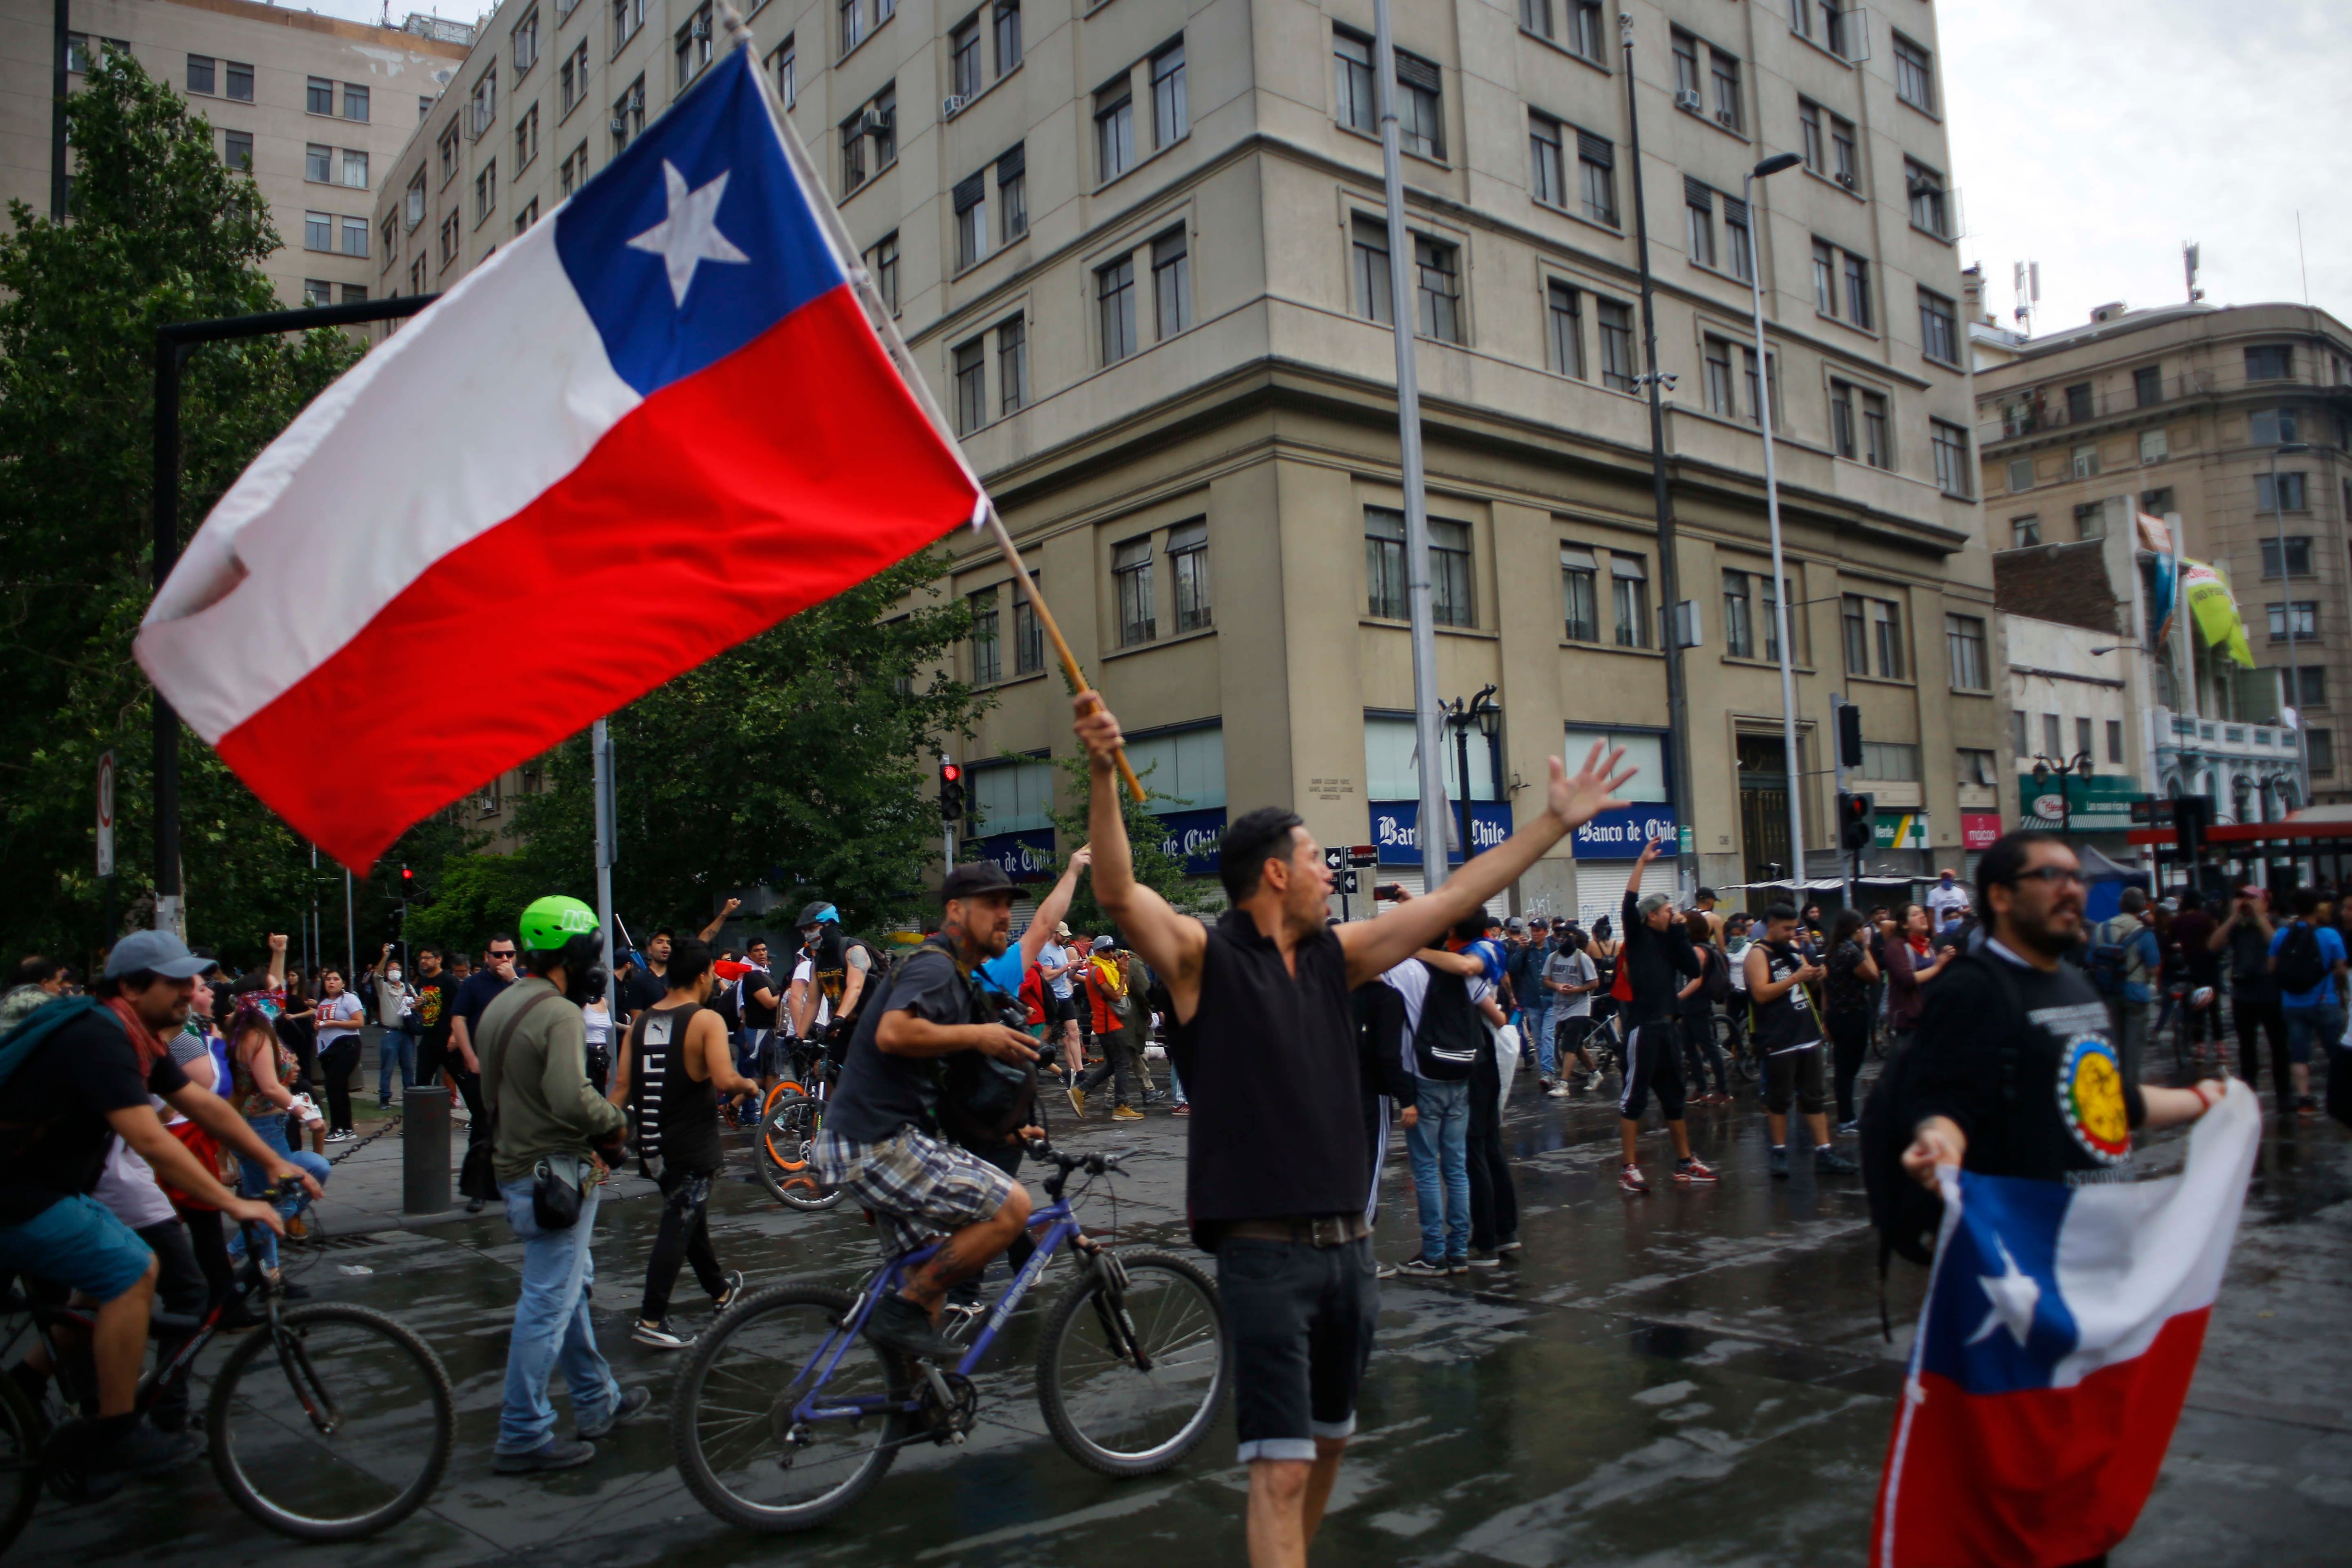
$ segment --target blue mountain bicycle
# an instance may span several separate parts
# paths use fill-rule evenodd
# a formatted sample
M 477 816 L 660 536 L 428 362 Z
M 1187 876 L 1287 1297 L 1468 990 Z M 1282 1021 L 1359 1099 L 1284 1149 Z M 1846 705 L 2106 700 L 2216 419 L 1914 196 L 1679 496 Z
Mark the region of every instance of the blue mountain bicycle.
M 1014 1309 L 1065 1246 L 1077 1261 L 1078 1278 L 1045 1312 L 1036 1359 L 1037 1399 L 1052 1436 L 1082 1466 L 1116 1478 L 1150 1474 L 1174 1466 L 1198 1445 L 1218 1415 L 1231 1380 L 1231 1354 L 1215 1285 L 1190 1260 L 1161 1250 L 1108 1247 L 1085 1235 L 1064 1192 L 1074 1172 L 1096 1178 L 1120 1172 L 1124 1153 L 1070 1155 L 1034 1143 L 1035 1157 L 1055 1168 L 1043 1184 L 1050 1202 L 1031 1217 L 1036 1249 L 997 1301 L 966 1316 L 954 1333 L 975 1333 L 969 1350 L 951 1370 L 877 1346 L 863 1331 L 873 1306 L 938 1250 L 938 1243 L 890 1258 L 855 1291 L 792 1282 L 750 1293 L 699 1338 L 683 1372 L 672 1406 L 672 1438 L 687 1487 L 716 1515 L 746 1530 L 778 1533 L 811 1528 L 847 1509 L 881 1479 L 902 1448 L 914 1444 L 962 1445 L 979 1418 L 979 1395 L 971 1377 Z

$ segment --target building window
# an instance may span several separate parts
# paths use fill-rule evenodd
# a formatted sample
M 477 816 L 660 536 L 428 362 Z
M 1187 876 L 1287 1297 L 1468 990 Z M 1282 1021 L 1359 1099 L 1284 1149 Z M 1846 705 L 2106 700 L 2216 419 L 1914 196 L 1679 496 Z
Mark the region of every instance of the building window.
M 333 250 L 333 215 L 309 211 L 305 216 L 305 249 L 312 251 L 330 252 Z
M 990 686 L 1002 680 L 1002 661 L 999 637 L 999 593 L 994 585 L 968 595 L 971 615 L 970 642 L 972 685 Z
M 333 159 L 333 148 L 321 144 L 306 144 L 306 180 L 315 183 L 330 183 L 332 177 Z
M 1812 261 L 1811 275 L 1815 305 L 1818 312 L 1833 317 L 1837 314 L 1838 300 L 1834 247 L 1817 239 L 1812 244 Z
M 1560 122 L 1531 110 L 1529 116 L 1531 160 L 1531 193 L 1535 200 L 1554 206 L 1565 205 L 1564 164 Z
M 477 224 L 480 223 L 498 204 L 497 165 L 493 160 L 487 163 L 478 175 L 476 184 L 474 217 Z
M 1875 468 L 1892 468 L 1892 459 L 1886 399 L 1883 395 L 1857 387 L 1848 383 L 1832 379 L 1831 385 L 1831 407 L 1833 444 L 1837 456 L 1862 460 Z
M 2021 760 L 2032 755 L 2029 741 L 2029 725 L 2028 715 L 2022 710 L 2013 710 L 2011 713 L 2012 750 Z
M 1868 261 L 1850 252 L 1843 254 L 1843 269 L 1847 319 L 1853 326 L 1864 330 L 1872 329 L 1874 321 L 1869 290 Z
M 2308 770 L 2315 776 L 2330 776 L 2334 773 L 2332 731 L 2327 729 L 2309 729 L 2305 731 Z
M 250 102 L 254 100 L 254 68 L 249 64 L 230 61 L 226 63 L 224 72 L 226 97 L 233 100 Z
M 1184 331 L 1190 326 L 1188 240 L 1184 229 L 1180 226 L 1154 239 L 1151 249 L 1151 268 L 1157 338 L 1162 342 Z
M 2296 409 L 2289 407 L 2252 411 L 2248 417 L 2249 442 L 2258 446 L 2273 446 L 2294 443 L 2299 439 L 2299 421 Z
M 2025 548 L 2038 545 L 2041 542 L 2041 530 L 2038 516 L 2029 515 L 2011 520 L 2011 548 Z
M 1906 662 L 1902 649 L 1900 605 L 1895 602 L 1851 594 L 1842 596 L 1842 616 L 1846 669 L 1848 674 L 1897 680 L 1905 679 Z
M 2136 405 L 2141 407 L 2152 406 L 2163 401 L 2160 366 L 2140 366 L 2133 372 Z
M 2311 574 L 2311 538 L 2307 536 L 2287 536 L 2284 541 L 2286 574 L 2292 576 L 2307 576 Z M 2262 575 L 2265 580 L 2280 577 L 2282 541 L 2274 536 L 2260 540 Z
M 1150 65 L 1153 103 L 1154 148 L 1168 146 L 1189 132 L 1189 122 L 1184 48 L 1181 39 L 1152 57 Z
M 2139 499 L 2139 510 L 2160 518 L 2176 510 L 2175 493 L 2171 487 L 2160 487 L 2141 492 Z
M 1752 659 L 1755 656 L 1754 606 L 1748 574 L 1743 571 L 1726 571 L 1723 574 L 1723 584 L 1726 650 L 1729 657 Z
M 2017 493 L 2032 489 L 2034 481 L 2032 461 L 2030 458 L 2011 459 L 2007 468 L 2007 483 L 2010 493 Z
M 586 183 L 588 176 L 588 156 L 587 146 L 584 140 L 559 168 L 559 196 L 569 196 Z
M 340 162 L 341 182 L 345 187 L 362 190 L 369 188 L 369 155 L 364 150 L 342 150 Z
M 1613 552 L 1611 556 L 1615 642 L 1617 646 L 1642 648 L 1651 647 L 1645 560 L 1641 556 Z
M 1688 259 L 1696 264 L 1712 268 L 1717 264 L 1714 227 L 1714 192 L 1696 181 L 1685 178 Z
M 617 156 L 643 132 L 645 120 L 644 76 L 640 75 L 614 106 L 610 123 L 614 155 Z
M 328 79 L 312 77 L 306 79 L 306 111 L 312 114 L 332 116 L 334 110 L 334 83 Z
M 2071 453 L 2071 474 L 2074 479 L 2095 478 L 2100 470 L 2099 454 L 2096 443 L 2084 443 L 2073 447 Z
M 1709 412 L 1728 417 L 1737 417 L 1737 406 L 1733 378 L 1731 345 L 1723 338 L 1708 335 L 1703 339 L 1704 385 L 1706 406 Z
M 332 283 L 327 280 L 306 279 L 303 282 L 303 305 L 307 308 L 327 305 L 332 302 Z
M 1133 113 L 1131 89 L 1128 78 L 1122 76 L 1116 84 L 1097 93 L 1094 114 L 1098 183 L 1108 183 L 1127 172 L 1134 163 Z
M 1116 546 L 1113 558 L 1113 573 L 1116 584 L 1120 647 L 1133 647 L 1157 639 L 1151 541 L 1148 535 Z
M 458 256 L 460 242 L 460 220 L 457 213 L 452 211 L 445 218 L 439 229 L 439 265 L 446 269 Z
M 1971 499 L 1972 491 L 1969 434 L 1965 427 L 1938 419 L 1930 419 L 1931 446 L 1937 484 L 1942 493 L 1958 499 Z
M 2105 533 L 2105 508 L 2103 500 L 2076 504 L 2074 510 L 2074 523 L 2078 540 L 2093 540 L 2104 538 Z
M 1892 37 L 1897 95 L 1903 101 L 1928 113 L 1935 112 L 1933 72 L 1929 51 L 1897 32 Z
M 1212 606 L 1205 521 L 1197 520 L 1171 529 L 1166 548 L 1173 581 L 1177 633 L 1208 628 L 1212 624 Z
M 343 118 L 353 121 L 365 122 L 370 120 L 370 89 L 362 85 L 345 84 L 342 90 Z
M 1826 175 L 1829 172 L 1822 122 L 1822 111 L 1817 104 L 1800 99 L 1799 105 L 1801 155 L 1805 168 L 1817 174 Z
M 344 284 L 341 286 L 339 300 L 341 303 L 346 305 L 367 302 L 369 295 L 366 286 L 352 284 Z
M 715 52 L 710 6 L 707 5 L 692 14 L 674 37 L 675 85 L 681 89 L 693 81 L 712 60 Z
M 2308 640 L 2316 637 L 2316 601 L 2294 601 L 2293 605 L 2294 616 L 2294 637 L 2298 640 Z M 2265 605 L 2269 638 L 2273 641 L 2284 641 L 2287 636 L 2286 605 L 2279 602 L 2273 602 Z
M 535 7 L 511 32 L 513 67 L 518 78 L 530 69 L 535 63 L 540 52 L 540 27 L 538 12 Z
M 788 36 L 772 58 L 774 62 L 780 93 L 784 105 L 788 110 L 797 107 L 797 60 L 796 36 Z
M 1103 364 L 1114 363 L 1134 353 L 1138 345 L 1133 259 L 1129 256 L 1097 270 L 1096 275 L 1101 356 Z
M 987 422 L 985 387 L 985 357 L 983 339 L 975 338 L 953 349 L 951 369 L 955 423 L 958 435 L 969 435 Z
M 2168 460 L 2169 457 L 2168 436 L 2166 430 L 2160 427 L 2141 432 L 2138 443 L 2140 462 L 2145 466 Z
M 1922 288 L 1917 290 L 1922 338 L 1922 352 L 1927 357 L 1954 367 L 1960 365 L 1956 303 L 1949 299 Z
M 1981 618 L 1953 615 L 1946 616 L 1948 651 L 1952 686 L 1962 690 L 1990 690 L 1987 654 L 1986 623 Z
M 2306 510 L 2305 475 L 2301 472 L 2284 472 L 2277 475 L 2274 488 L 2271 473 L 2256 475 L 2256 510 L 2263 512 Z
M 1023 42 L 1019 0 L 996 0 L 993 11 L 997 75 L 1002 77 L 1020 64 L 1023 58 Z
M 839 0 L 838 10 L 841 37 L 841 54 L 845 56 L 857 46 L 865 37 L 862 0 Z
M 2053 712 L 2042 715 L 2043 746 L 2041 755 L 2053 761 L 2062 760 L 2064 756 L 2061 717 Z
M 2106 720 L 2105 723 L 2106 760 L 2110 764 L 2120 764 L 2125 761 L 2124 751 L 2124 725 L 2121 720 Z
M 1432 589 L 1432 624 L 1469 627 L 1476 626 L 1472 575 L 1471 533 L 1468 523 L 1432 518 L 1429 521 Z
M 1397 105 L 1402 150 L 1439 163 L 1445 158 L 1442 102 L 1442 74 L 1435 64 L 1401 50 L 1395 50 Z
M 1045 640 L 1034 602 L 1016 584 L 1013 587 L 1014 600 L 1013 614 L 1015 671 L 1019 676 L 1035 673 L 1044 670 Z M 1042 575 L 1042 570 L 1032 567 L 1027 573 L 1033 586 Z
M 1026 405 L 1028 379 L 1024 320 L 1015 317 L 998 327 L 998 372 L 1001 414 L 1011 415 Z
M 898 235 L 894 232 L 881 240 L 865 255 L 868 271 L 885 304 L 895 318 L 899 310 L 899 253 Z
M 420 166 L 404 193 L 403 218 L 406 228 L 412 230 L 421 223 L 425 212 L 425 171 Z
M 1596 300 L 1596 313 L 1601 352 L 1601 379 L 1605 387 L 1630 393 L 1634 390 L 1635 380 L 1632 308 L 1622 300 Z
M 381 226 L 382 253 L 382 269 L 388 270 L 395 257 L 395 249 L 398 232 L 398 217 L 396 214 L 387 214 Z
M 1855 771 L 1860 777 L 1881 782 L 1919 782 L 1919 748 L 1912 743 L 1864 742 L 1861 763 Z
M 534 103 L 517 121 L 514 133 L 515 153 L 515 169 L 519 172 L 535 160 L 539 145 L 538 104 Z
M 1366 508 L 1365 527 L 1369 615 L 1373 617 L 1403 620 L 1409 616 L 1405 564 L 1406 528 L 1402 513 L 1389 509 Z
M 1592 550 L 1563 543 L 1560 548 L 1565 631 L 1564 641 L 1597 643 L 1600 639 L 1597 603 L 1598 563 Z
M 1853 122 L 1835 114 L 1829 115 L 1833 166 L 1832 176 L 1835 182 L 1850 191 L 1857 190 L 1859 182 L 1858 135 Z
M 877 174 L 895 163 L 897 149 L 895 117 L 895 84 L 886 87 L 841 125 L 844 195 L 861 187 L 871 175 Z
M 341 219 L 341 254 L 355 258 L 364 258 L 368 255 L 371 225 L 365 217 L 345 216 Z
M 227 167 L 250 173 L 253 165 L 253 135 L 248 132 L 228 131 L 224 132 L 224 162 Z
M 1579 291 L 1564 282 L 1553 280 L 1547 284 L 1547 345 L 1554 373 L 1583 380 L 1585 374 Z
M 2282 700 L 2301 710 L 2326 706 L 2326 670 L 2321 666 L 2298 667 L 2293 672 L 2282 668 L 2277 671 L 2281 683 Z
M 1382 221 L 1358 214 L 1351 218 L 1353 276 L 1358 313 L 1367 320 L 1392 324 L 1390 263 L 1387 230 Z
M 1964 786 L 1990 786 L 1998 784 L 1996 753 L 1990 750 L 1956 748 L 1957 783 Z
M 186 58 L 186 91 L 192 94 L 213 95 L 215 90 L 216 69 L 215 58 L 190 54 Z
M 1570 0 L 1569 48 L 1592 63 L 1605 63 L 1605 35 L 1602 6 L 1599 0 Z
M 1456 343 L 1463 342 L 1459 309 L 1458 247 L 1417 235 L 1413 237 L 1415 255 L 1418 331 L 1423 336 Z
M 1743 281 L 1752 281 L 1755 276 L 1749 213 L 1747 204 L 1726 194 L 1723 199 L 1725 233 L 1729 269 L 1735 277 Z
M 1342 29 L 1334 29 L 1335 80 L 1335 116 L 1340 124 L 1368 133 L 1378 134 L 1376 90 L 1372 65 L 1374 51 L 1372 40 Z
M 1000 157 L 996 164 L 1002 241 L 1008 244 L 1024 235 L 1027 229 L 1025 178 L 1025 144 L 1020 144 Z
M 1603 139 L 1580 131 L 1577 133 L 1580 199 L 1585 217 L 1614 228 L 1619 223 L 1615 202 L 1613 174 L 1613 144 Z
M 1554 37 L 1552 7 L 1549 0 L 1520 0 L 1519 19 L 1521 27 L 1548 39 Z
M 990 236 L 985 189 L 985 171 L 976 173 L 959 183 L 951 191 L 956 240 L 955 266 L 960 270 L 972 266 L 985 257 Z
M 1713 107 L 1716 122 L 1736 132 L 1743 132 L 1744 114 L 1740 88 L 1740 64 L 1738 58 L 1710 45 L 1710 71 L 1713 89 Z
M 1675 28 L 1670 34 L 1677 102 L 1678 106 L 1696 113 L 1703 105 L 1700 85 L 1699 45 L 1694 36 Z
M 514 224 L 514 234 L 520 237 L 539 217 L 539 200 L 535 195 L 517 216 Z
M 967 101 L 977 96 L 982 84 L 982 40 L 979 18 L 975 15 L 950 33 L 950 92 L 954 98 Z
M 438 166 L 442 182 L 446 184 L 455 174 L 457 169 L 460 126 L 454 119 L 442 134 L 438 145 Z
M 2292 350 L 2286 345 L 2251 346 L 2244 350 L 2247 381 L 2292 379 Z
M 1938 238 L 1951 239 L 1947 194 L 1941 174 L 1907 157 L 1904 163 L 1910 219 L 1913 226 Z

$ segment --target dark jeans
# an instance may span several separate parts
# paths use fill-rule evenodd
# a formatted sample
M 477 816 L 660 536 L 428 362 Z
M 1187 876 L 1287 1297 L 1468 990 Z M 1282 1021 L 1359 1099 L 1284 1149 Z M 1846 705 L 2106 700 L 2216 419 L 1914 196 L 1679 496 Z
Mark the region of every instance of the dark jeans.
M 1471 1218 L 1470 1247 L 1475 1251 L 1491 1251 L 1501 1243 L 1517 1239 L 1518 1208 L 1516 1189 L 1498 1126 L 1470 1133 L 1466 1141 Z
M 1711 1012 L 1684 1015 L 1676 1023 L 1686 1075 L 1693 1090 L 1704 1090 L 1711 1066 L 1715 1093 L 1728 1095 L 1724 1053 L 1715 1041 Z
M 1314 1460 L 1317 1438 L 1343 1439 L 1354 1435 L 1358 1393 L 1372 1350 L 1379 1310 L 1379 1293 L 1370 1240 L 1366 1238 L 1330 1247 L 1270 1240 L 1226 1239 L 1217 1248 L 1219 1292 L 1233 1346 L 1239 1460 Z
M 187 1230 L 176 1217 L 138 1228 L 137 1233 L 155 1253 L 159 1268 L 155 1299 L 160 1309 L 177 1316 L 201 1317 L 210 1304 L 209 1284 Z M 190 1409 L 185 1368 L 158 1391 L 153 1409 L 154 1425 L 172 1433 L 184 1429 Z M 166 1363 L 182 1348 L 191 1334 L 175 1331 L 157 1333 L 158 1363 Z
M 1078 1086 L 1082 1092 L 1092 1094 L 1108 1079 L 1115 1079 L 1118 1105 L 1133 1107 L 1135 1089 L 1139 1087 L 1140 1065 L 1134 1047 L 1127 1043 L 1133 1031 L 1124 1029 L 1095 1037 L 1104 1059 L 1080 1078 Z
M 449 1079 L 455 1082 L 467 1110 L 469 1120 L 467 1151 L 471 1152 L 477 1143 L 487 1142 L 490 1135 L 490 1123 L 482 1100 L 480 1074 L 465 1070 L 453 1057 L 446 1061 L 445 1069 Z
M 350 1078 L 361 1060 L 362 1047 L 357 1036 L 349 1036 L 320 1053 L 320 1068 L 328 1102 L 331 1131 L 348 1131 L 354 1128 Z
M 728 1287 L 708 1235 L 707 1212 L 712 1180 L 711 1173 L 666 1170 L 656 1180 L 665 1200 L 657 1234 L 651 1249 L 640 1316 L 646 1322 L 659 1322 L 667 1315 L 670 1295 L 683 1264 L 690 1263 L 699 1284 L 715 1300 Z
M 1838 1120 L 1841 1124 L 1855 1121 L 1854 1083 L 1866 1055 L 1872 1023 L 1867 1013 L 1832 1013 L 1826 1015 L 1826 1026 L 1832 1047 L 1832 1077 Z
M 2291 1059 L 2284 1014 L 2274 1000 L 2257 995 L 2232 996 L 2233 1023 L 2239 1046 L 2240 1072 L 2249 1088 L 2259 1091 L 2263 1064 L 2258 1047 L 2258 1033 L 2268 1035 L 2279 1115 L 2291 1118 L 2294 1112 L 2293 1080 L 2290 1070 Z

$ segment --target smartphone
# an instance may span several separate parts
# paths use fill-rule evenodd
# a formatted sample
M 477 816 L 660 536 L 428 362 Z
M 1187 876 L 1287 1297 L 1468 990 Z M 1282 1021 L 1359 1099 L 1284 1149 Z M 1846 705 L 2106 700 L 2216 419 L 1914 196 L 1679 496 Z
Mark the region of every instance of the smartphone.
M 1375 886 L 1374 896 L 1376 900 L 1396 901 L 1403 898 L 1403 889 L 1400 884 L 1382 884 Z

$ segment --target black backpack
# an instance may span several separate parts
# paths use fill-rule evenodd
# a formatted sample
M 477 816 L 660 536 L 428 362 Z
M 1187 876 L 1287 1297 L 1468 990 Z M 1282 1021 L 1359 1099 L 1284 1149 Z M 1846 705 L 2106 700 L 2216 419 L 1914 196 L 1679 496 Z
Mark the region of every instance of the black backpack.
M 1724 1004 L 1730 1000 L 1733 989 L 1729 973 L 1729 959 L 1722 948 L 1714 942 L 1703 946 L 1706 967 L 1702 994 L 1710 1004 Z
M 2289 928 L 2289 933 L 2278 952 L 2274 974 L 2280 989 L 2284 994 L 2303 994 L 2317 989 L 2328 976 L 2316 926 L 2299 921 Z
M 1943 1199 L 1914 1181 L 1902 1168 L 1902 1155 L 1912 1141 L 1914 1130 L 1896 1121 L 1895 1107 L 1905 1099 L 1917 1058 L 1916 1047 L 1895 1052 L 1875 1081 L 1860 1117 L 1858 1152 L 1873 1226 L 1879 1235 L 1883 1322 L 1885 1318 L 1884 1282 L 1890 1253 L 1924 1266 L 1932 1262 L 1943 1215 Z M 1969 964 L 1991 975 L 2003 1000 L 2004 1017 L 1997 1024 L 2011 1026 L 2024 1023 L 2024 1009 L 2005 961 L 1981 953 L 1955 959 L 1952 972 Z M 1997 1062 L 2004 1107 L 2013 1114 L 2019 1103 L 2019 1053 L 2013 1027 L 2002 1027 Z M 1940 989 L 1941 974 L 1930 988 Z
M 1466 977 L 1424 965 L 1428 979 L 1419 1021 L 1413 1037 L 1416 1073 L 1423 1079 L 1433 1081 L 1462 1081 L 1469 1079 L 1486 1037 L 1486 1030 L 1470 1000 Z

